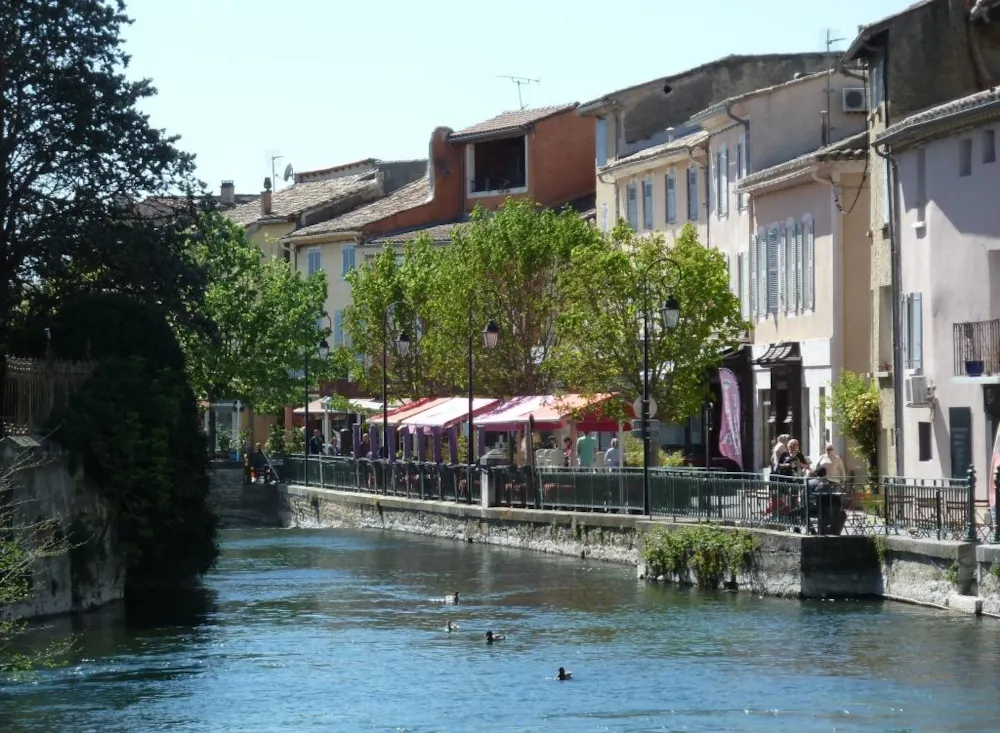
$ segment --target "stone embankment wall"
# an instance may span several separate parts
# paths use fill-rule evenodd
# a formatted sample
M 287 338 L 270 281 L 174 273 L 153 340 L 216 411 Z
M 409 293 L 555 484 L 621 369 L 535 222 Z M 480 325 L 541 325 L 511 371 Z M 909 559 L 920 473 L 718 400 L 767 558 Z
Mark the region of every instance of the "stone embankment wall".
M 212 463 L 210 470 L 209 504 L 220 518 L 222 528 L 266 527 L 280 526 L 280 502 L 278 488 L 272 484 L 246 484 L 242 464 L 222 461 Z
M 35 465 L 22 471 L 14 482 L 11 499 L 15 526 L 32 527 L 51 521 L 52 540 L 63 547 L 63 551 L 35 559 L 31 581 L 31 596 L 25 602 L 3 609 L 3 616 L 9 618 L 32 618 L 88 610 L 122 599 L 124 592 L 125 568 L 115 549 L 114 531 L 110 528 L 106 506 L 96 490 L 85 481 L 80 473 L 71 474 L 64 456 L 56 455 L 41 460 Z

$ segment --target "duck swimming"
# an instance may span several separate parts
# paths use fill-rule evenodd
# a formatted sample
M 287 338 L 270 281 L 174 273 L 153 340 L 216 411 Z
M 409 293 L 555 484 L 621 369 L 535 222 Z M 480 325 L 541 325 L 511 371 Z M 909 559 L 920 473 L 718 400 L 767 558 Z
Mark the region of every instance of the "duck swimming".
M 505 635 L 499 634 L 495 634 L 491 631 L 487 631 L 485 635 L 486 643 L 491 644 L 497 641 L 505 640 Z
M 446 631 L 449 633 L 461 630 L 460 629 L 460 626 L 453 624 L 449 619 L 446 624 Z
M 445 596 L 444 602 L 451 605 L 458 604 L 460 600 L 459 597 L 459 592 L 455 591 L 453 595 L 449 595 Z
M 572 677 L 572 672 L 568 672 L 562 667 L 560 667 L 556 678 L 561 681 L 570 680 Z

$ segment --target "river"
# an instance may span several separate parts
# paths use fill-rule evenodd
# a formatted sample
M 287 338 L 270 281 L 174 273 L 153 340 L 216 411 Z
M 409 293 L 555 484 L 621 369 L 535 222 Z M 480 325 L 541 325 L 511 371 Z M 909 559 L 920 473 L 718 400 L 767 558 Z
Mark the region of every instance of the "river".
M 220 565 L 206 578 L 205 589 L 160 609 L 108 609 L 71 622 L 81 635 L 69 665 L 0 682 L 0 731 L 7 733 L 269 732 L 330 731 L 461 732 L 484 731 L 879 731 L 990 731 L 1000 717 L 1000 622 L 887 603 L 782 601 L 741 594 L 713 594 L 638 583 L 632 567 L 373 531 L 226 531 Z M 29 642 L 40 645 L 71 623 L 67 620 L 33 634 Z M 507 639 L 488 647 L 483 638 L 486 630 L 507 634 Z M 574 673 L 571 682 L 552 679 L 561 665 Z M 442 598 L 458 589 L 462 603 L 445 605 Z M 449 618 L 462 628 L 450 634 L 443 630 Z

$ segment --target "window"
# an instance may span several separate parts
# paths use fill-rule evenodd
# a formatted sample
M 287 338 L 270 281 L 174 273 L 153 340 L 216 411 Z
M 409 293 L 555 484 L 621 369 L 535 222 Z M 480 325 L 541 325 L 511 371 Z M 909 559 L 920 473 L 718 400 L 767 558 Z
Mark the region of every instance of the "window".
M 728 178 L 728 153 L 727 148 L 723 147 L 715 156 L 714 161 L 714 193 L 717 216 L 721 218 L 728 215 L 728 197 L 729 193 Z
M 884 87 L 884 58 L 882 53 L 879 51 L 872 54 L 868 61 L 869 79 L 869 110 L 874 110 L 883 102 L 885 90 Z
M 751 235 L 749 247 L 749 292 L 750 318 L 755 318 L 760 312 L 758 305 L 759 280 L 758 235 Z
M 918 423 L 918 443 L 919 461 L 924 462 L 932 460 L 932 426 L 930 422 L 922 421 Z
M 991 129 L 983 131 L 983 148 L 982 161 L 984 164 L 988 164 L 996 162 L 995 131 Z
M 596 121 L 595 130 L 596 154 L 596 163 L 597 167 L 604 167 L 607 163 L 607 120 L 603 117 L 598 117 Z
M 308 249 L 307 262 L 307 274 L 311 275 L 321 270 L 322 268 L 322 261 L 321 250 L 317 247 Z
M 643 228 L 646 230 L 652 230 L 654 226 L 653 181 L 653 178 L 647 178 L 642 181 L 643 191 Z
M 470 194 L 482 194 L 512 192 L 524 192 L 527 187 L 527 144 L 525 135 L 516 137 L 487 141 L 469 145 L 467 149 L 470 160 L 469 170 L 471 175 L 470 186 Z
M 766 254 L 766 314 L 777 314 L 779 307 L 780 252 L 780 236 L 779 227 L 773 226 L 767 231 Z
M 627 184 L 626 195 L 626 206 L 628 222 L 634 232 L 638 230 L 638 207 L 636 183 L 634 181 Z
M 739 281 L 739 294 L 741 305 L 741 315 L 744 321 L 749 321 L 751 317 L 751 292 L 750 294 L 751 283 L 747 259 L 748 253 L 739 253 L 737 262 Z
M 735 152 L 736 158 L 735 162 L 736 170 L 735 181 L 740 181 L 746 174 L 747 166 L 746 151 L 746 147 L 744 143 L 738 143 Z M 737 196 L 737 211 L 745 211 L 747 202 L 747 194 L 740 192 Z
M 698 218 L 698 172 L 696 166 L 690 166 L 687 171 L 687 184 L 686 189 L 687 200 L 688 220 L 697 222 Z
M 916 171 L 916 216 L 918 224 L 926 221 L 926 150 L 920 147 L 916 152 L 916 159 L 915 163 Z
M 601 204 L 601 230 L 606 233 L 608 230 L 608 207 L 606 203 Z
M 968 138 L 964 138 L 959 141 L 959 176 L 963 177 L 971 175 L 972 161 L 972 140 Z
M 676 181 L 676 174 L 672 171 L 665 176 L 666 202 L 665 200 L 666 212 L 666 223 L 675 223 L 677 219 L 677 204 Z
M 766 316 L 768 310 L 767 306 L 768 300 L 768 249 L 767 245 L 768 237 L 767 230 L 762 228 L 756 240 L 757 257 L 756 257 L 758 285 L 756 289 L 757 297 L 757 317 Z
M 342 246 L 342 276 L 346 276 L 355 266 L 356 258 L 356 253 L 354 245 L 345 245 Z
M 814 267 L 815 254 L 814 249 L 814 220 L 808 216 L 803 221 L 802 230 L 799 238 L 801 254 L 799 258 L 801 265 L 798 276 L 801 290 L 801 309 L 805 311 L 813 311 L 815 306 L 814 297 L 815 286 Z
M 922 293 L 910 293 L 902 295 L 901 312 L 901 337 L 903 356 L 903 365 L 905 369 L 922 370 Z

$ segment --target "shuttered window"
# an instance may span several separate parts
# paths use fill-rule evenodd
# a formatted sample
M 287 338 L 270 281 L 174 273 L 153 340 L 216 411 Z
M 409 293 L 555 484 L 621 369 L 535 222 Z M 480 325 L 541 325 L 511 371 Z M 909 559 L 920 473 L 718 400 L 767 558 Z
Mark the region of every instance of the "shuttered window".
M 308 250 L 307 261 L 307 274 L 311 275 L 322 269 L 322 261 L 321 250 L 317 247 Z
M 779 271 L 779 312 L 788 312 L 790 303 L 789 294 L 793 279 L 789 277 L 789 271 L 791 258 L 790 245 L 793 241 L 789 236 L 789 229 L 783 225 L 779 227 L 779 249 L 778 253 L 779 261 L 778 265 Z
M 601 230 L 606 233 L 608 230 L 608 207 L 606 203 L 601 205 Z
M 698 221 L 698 172 L 696 166 L 690 166 L 687 171 L 687 199 L 688 221 Z
M 748 253 L 739 253 L 738 258 L 738 266 L 739 288 L 741 307 L 741 314 L 744 321 L 749 321 L 751 317 L 750 290 L 750 285 L 751 281 L 749 276 L 747 258 Z
M 815 288 L 814 273 L 814 220 L 809 216 L 804 222 L 803 227 L 804 231 L 802 275 L 804 279 L 802 290 L 802 309 L 808 311 L 814 310 L 814 292 Z
M 749 250 L 749 266 L 748 281 L 750 318 L 756 318 L 759 312 L 757 297 L 759 291 L 758 256 L 758 237 L 751 234 Z
M 719 167 L 720 171 L 719 208 L 720 216 L 724 217 L 728 216 L 729 196 L 729 161 L 728 148 L 723 147 L 720 153 L 720 163 Z
M 780 261 L 780 243 L 779 228 L 775 226 L 769 229 L 767 233 L 766 254 L 767 271 L 766 310 L 767 314 L 777 314 L 779 307 Z
M 355 267 L 355 247 L 352 245 L 342 245 L 342 275 L 345 276 Z
M 757 242 L 757 246 L 758 290 L 757 288 L 758 317 L 766 315 L 768 311 L 767 307 L 768 297 L 768 288 L 767 245 L 768 237 L 766 229 L 761 229 Z
M 340 346 L 344 345 L 343 318 L 343 310 L 336 310 L 334 313 L 334 321 L 333 336 L 334 346 Z
M 653 179 L 649 177 L 643 181 L 643 226 L 645 230 L 652 230 L 654 226 Z
M 670 172 L 665 177 L 666 198 L 665 203 L 666 212 L 665 217 L 667 223 L 675 223 L 677 219 L 677 203 L 676 180 L 676 173 Z
M 632 182 L 627 185 L 626 193 L 627 199 L 626 204 L 628 223 L 634 231 L 638 231 L 639 224 L 638 217 L 638 211 L 637 188 L 635 182 Z

